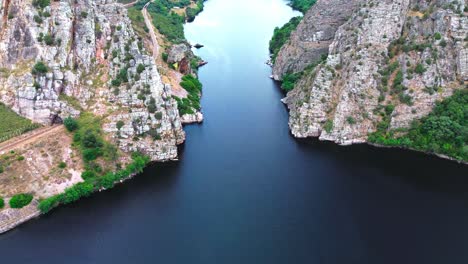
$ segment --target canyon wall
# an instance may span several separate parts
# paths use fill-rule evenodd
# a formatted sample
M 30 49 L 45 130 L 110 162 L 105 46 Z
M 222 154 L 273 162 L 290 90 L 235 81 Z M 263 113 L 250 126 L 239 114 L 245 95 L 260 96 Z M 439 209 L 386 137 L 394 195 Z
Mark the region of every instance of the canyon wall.
M 417 120 L 431 112 L 436 102 L 448 97 L 457 89 L 466 89 L 468 78 L 468 20 L 465 12 L 467 4 L 465 0 L 384 0 L 380 1 L 364 0 L 358 1 L 318 0 L 316 4 L 309 10 L 289 41 L 282 47 L 273 69 L 274 78 L 280 81 L 285 74 L 302 72 L 301 78 L 283 100 L 290 110 L 289 126 L 293 135 L 300 138 L 313 137 L 336 142 L 340 144 L 347 144 L 367 142 L 369 134 L 376 131 L 384 118 L 388 118 L 388 128 L 395 130 L 409 128 L 413 120 Z M 327 59 L 313 69 L 306 67 L 317 61 L 323 54 L 328 54 Z

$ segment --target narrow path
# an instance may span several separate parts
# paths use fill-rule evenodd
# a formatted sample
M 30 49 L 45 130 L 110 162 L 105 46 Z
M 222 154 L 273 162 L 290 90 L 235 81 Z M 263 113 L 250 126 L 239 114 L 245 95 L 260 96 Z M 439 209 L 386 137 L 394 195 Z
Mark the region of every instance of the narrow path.
M 53 125 L 55 126 L 51 126 L 37 129 L 6 141 L 1 143 L 0 144 L 0 154 L 4 152 L 10 151 L 28 143 L 35 141 L 38 138 L 50 135 L 52 135 L 58 131 L 65 128 L 61 125 Z
M 136 1 L 130 3 L 124 4 L 122 5 L 126 8 L 131 7 L 139 1 L 140 0 L 136 0 Z
M 145 22 L 146 25 L 149 30 L 150 36 L 151 36 L 152 46 L 153 46 L 152 49 L 153 57 L 155 60 L 157 62 L 159 54 L 159 46 L 152 22 L 152 21 L 149 15 L 148 14 L 147 8 L 151 2 L 150 0 L 144 7 L 143 6 L 142 12 Z

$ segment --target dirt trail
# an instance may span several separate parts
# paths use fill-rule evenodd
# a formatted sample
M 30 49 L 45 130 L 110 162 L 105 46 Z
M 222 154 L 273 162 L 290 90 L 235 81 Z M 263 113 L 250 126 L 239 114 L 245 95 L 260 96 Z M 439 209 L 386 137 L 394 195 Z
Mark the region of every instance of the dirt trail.
M 124 4 L 122 5 L 127 8 L 130 7 L 131 7 L 139 1 L 140 0 L 136 0 L 136 1 L 130 3 Z
M 35 141 L 39 138 L 55 134 L 56 132 L 64 129 L 64 126 L 60 125 L 53 125 L 55 126 L 50 126 L 42 128 L 37 129 L 19 136 L 11 139 L 4 142 L 0 143 L 0 154 L 16 149 L 24 145 Z
M 152 22 L 152 21 L 149 15 L 148 14 L 147 8 L 151 2 L 151 1 L 144 6 L 142 12 L 145 22 L 146 26 L 149 30 L 150 35 L 152 43 L 152 49 L 153 57 L 157 63 L 158 60 L 159 52 L 159 46 Z

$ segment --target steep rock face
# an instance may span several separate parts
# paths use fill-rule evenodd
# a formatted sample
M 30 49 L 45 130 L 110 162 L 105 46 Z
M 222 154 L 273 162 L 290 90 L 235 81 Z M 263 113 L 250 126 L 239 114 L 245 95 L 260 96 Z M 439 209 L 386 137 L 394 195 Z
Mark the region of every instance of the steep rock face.
M 76 116 L 84 110 L 104 118 L 104 130 L 115 143 L 124 151 L 141 151 L 151 156 L 153 160 L 168 160 L 178 158 L 176 145 L 183 142 L 185 138 L 175 100 L 171 96 L 171 88 L 167 85 L 163 84 L 154 61 L 143 48 L 142 42 L 136 35 L 133 30 L 125 8 L 113 0 L 51 1 L 51 5 L 42 9 L 33 6 L 32 0 L 0 0 L 2 22 L 0 29 L 0 101 L 6 104 L 18 113 L 39 123 L 46 124 L 60 122 L 63 117 Z M 32 74 L 31 68 L 38 62 L 43 62 L 48 68 L 47 73 Z
M 346 22 L 353 12 L 361 4 L 366 0 L 323 0 L 317 2 L 307 13 L 301 22 L 298 26 L 297 30 L 292 33 L 289 41 L 281 49 L 276 59 L 273 69 L 273 76 L 275 80 L 281 80 L 283 75 L 290 72 L 298 72 L 304 70 L 311 62 L 320 60 L 322 54 L 327 54 L 329 46 L 334 39 L 335 33 L 339 26 Z
M 468 20 L 464 11 L 466 3 L 462 0 L 455 1 L 447 0 L 428 1 L 418 0 L 395 0 L 373 1 L 369 0 L 360 5 L 352 14 L 348 21 L 339 27 L 329 48 L 329 55 L 326 61 L 311 71 L 305 72 L 301 79 L 283 101 L 287 104 L 290 110 L 289 126 L 295 137 L 318 137 L 322 140 L 328 140 L 343 144 L 361 143 L 367 141 L 368 134 L 375 131 L 385 115 L 389 115 L 389 129 L 408 128 L 412 121 L 428 114 L 432 109 L 435 102 L 451 95 L 455 89 L 466 89 L 467 73 L 467 50 Z M 302 58 L 297 61 L 295 56 L 289 57 L 287 52 L 280 52 L 279 62 L 293 60 L 303 65 L 314 61 L 303 62 Z M 302 25 L 293 35 L 308 34 L 301 31 L 306 25 Z M 312 21 L 308 17 L 316 12 L 308 12 L 302 23 Z M 310 53 L 320 52 L 321 47 L 312 47 Z M 319 0 L 315 8 L 322 6 Z M 284 49 L 293 49 L 287 45 Z M 332 0 L 337 4 L 340 0 Z M 289 45 L 294 45 L 293 39 Z

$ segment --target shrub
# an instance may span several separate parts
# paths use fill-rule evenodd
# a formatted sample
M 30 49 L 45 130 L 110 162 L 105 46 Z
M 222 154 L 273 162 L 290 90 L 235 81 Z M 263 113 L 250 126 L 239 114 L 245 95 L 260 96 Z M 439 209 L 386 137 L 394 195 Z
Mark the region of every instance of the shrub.
M 33 3 L 34 6 L 37 7 L 44 8 L 50 5 L 50 0 L 34 0 Z
M 78 130 L 78 123 L 75 119 L 71 117 L 66 117 L 63 122 L 67 130 L 71 132 L 76 130 L 77 128 Z
M 440 44 L 441 47 L 446 47 L 447 46 L 447 42 L 445 40 L 441 40 L 439 44 Z
M 31 194 L 27 194 L 23 193 L 25 194 L 19 194 L 15 195 L 10 199 L 9 203 L 11 208 L 21 208 L 27 205 L 32 201 L 33 197 Z
M 333 121 L 331 120 L 327 120 L 324 126 L 324 130 L 328 133 L 330 133 L 332 131 L 333 127 Z
M 418 63 L 415 69 L 415 73 L 420 74 L 420 75 L 424 73 L 426 70 L 426 68 L 420 63 Z
M 48 69 L 46 65 L 42 61 L 38 61 L 33 67 L 32 72 L 33 75 L 37 75 L 44 74 L 48 72 Z
M 67 167 L 67 164 L 66 163 L 62 161 L 62 162 L 59 163 L 58 167 L 61 169 L 63 169 Z
M 438 32 L 437 31 L 434 35 L 434 39 L 439 40 L 442 38 L 441 34 Z
M 4 199 L 0 197 L 0 209 L 4 208 L 5 204 Z
M 97 175 L 94 171 L 88 170 L 87 170 L 83 172 L 81 176 L 83 180 L 87 181 L 93 179 L 97 177 Z
M 349 116 L 348 116 L 346 120 L 347 120 L 348 124 L 352 125 L 357 123 L 356 122 L 356 121 L 353 117 Z
M 302 74 L 300 73 L 292 73 L 294 74 L 288 73 L 290 74 L 286 74 L 283 76 L 281 88 L 286 92 L 288 92 L 294 89 L 295 85 L 299 79 L 300 79 Z
M 117 129 L 119 130 L 126 124 L 121 120 L 119 120 L 116 124 Z
M 139 64 L 137 67 L 137 71 L 140 75 L 145 69 L 145 66 L 143 64 Z
M 43 38 L 43 39 L 46 44 L 46 45 L 51 46 L 55 43 L 54 39 L 50 34 L 46 34 Z

